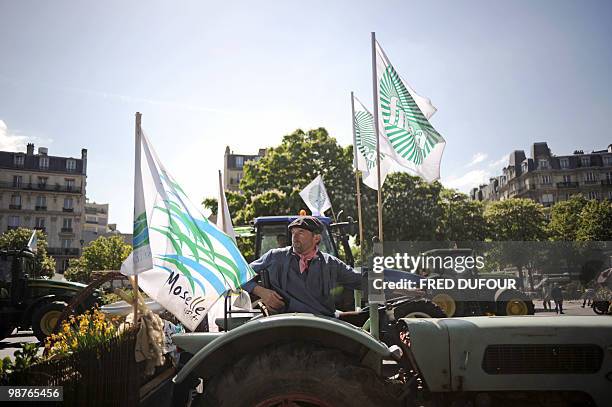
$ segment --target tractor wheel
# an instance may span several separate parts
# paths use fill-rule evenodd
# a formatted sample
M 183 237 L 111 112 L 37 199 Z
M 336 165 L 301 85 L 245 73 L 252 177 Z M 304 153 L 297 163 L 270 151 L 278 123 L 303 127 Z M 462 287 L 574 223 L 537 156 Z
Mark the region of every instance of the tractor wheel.
M 535 313 L 533 302 L 518 290 L 509 290 L 502 293 L 497 300 L 497 311 L 496 315 L 509 316 L 532 315 Z
M 34 311 L 32 318 L 32 327 L 34 334 L 41 342 L 52 333 L 63 311 L 67 304 L 63 302 L 52 302 L 43 304 Z
M 395 308 L 394 313 L 396 319 L 403 318 L 443 318 L 447 317 L 443 309 L 435 303 L 429 300 L 423 299 L 411 301 L 402 304 Z
M 370 369 L 356 364 L 340 351 L 302 343 L 296 343 L 264 349 L 258 353 L 244 357 L 229 367 L 221 374 L 205 384 L 204 399 L 199 401 L 201 406 L 236 407 L 272 407 L 289 406 L 322 407 L 379 406 L 396 406 L 400 404 L 389 393 L 384 382 Z
M 593 310 L 596 314 L 601 315 L 603 315 L 607 313 L 609 308 L 609 302 L 607 301 L 594 301 L 592 305 Z
M 443 310 L 447 317 L 453 317 L 457 312 L 457 303 L 452 296 L 447 293 L 438 293 L 430 300 Z
M 15 328 L 15 326 L 9 323 L 1 322 L 0 323 L 0 340 L 1 340 L 10 336 L 12 336 L 11 335 Z

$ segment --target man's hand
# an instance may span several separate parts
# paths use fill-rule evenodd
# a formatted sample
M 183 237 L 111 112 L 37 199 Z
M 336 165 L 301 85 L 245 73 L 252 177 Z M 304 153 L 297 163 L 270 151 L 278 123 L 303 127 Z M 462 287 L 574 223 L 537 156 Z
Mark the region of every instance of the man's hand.
M 253 289 L 253 294 L 254 294 L 261 298 L 262 302 L 268 307 L 276 311 L 281 310 L 285 305 L 283 298 L 277 293 L 273 290 L 262 287 L 258 285 Z

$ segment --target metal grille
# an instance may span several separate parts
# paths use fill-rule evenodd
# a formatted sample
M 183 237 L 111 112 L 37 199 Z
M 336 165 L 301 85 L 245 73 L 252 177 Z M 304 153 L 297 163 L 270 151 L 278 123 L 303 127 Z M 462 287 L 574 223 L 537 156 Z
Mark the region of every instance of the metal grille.
M 489 374 L 559 374 L 563 373 L 582 374 L 594 373 L 600 370 L 603 358 L 603 350 L 599 346 L 591 344 L 575 344 L 571 345 L 561 344 L 503 344 L 499 345 L 490 345 L 486 348 L 482 365 L 484 371 Z

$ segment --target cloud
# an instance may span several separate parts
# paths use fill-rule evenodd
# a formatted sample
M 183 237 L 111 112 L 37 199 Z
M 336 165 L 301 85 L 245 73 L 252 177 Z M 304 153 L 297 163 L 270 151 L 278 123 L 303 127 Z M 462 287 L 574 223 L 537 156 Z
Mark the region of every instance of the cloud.
M 481 184 L 487 183 L 490 177 L 490 172 L 483 170 L 472 170 L 460 176 L 451 176 L 441 181 L 445 187 L 457 189 L 463 192 L 469 192 L 469 190 Z
M 27 137 L 15 134 L 9 131 L 8 127 L 4 121 L 0 119 L 0 151 L 13 151 L 13 152 L 26 150 Z
M 488 156 L 486 153 L 478 152 L 472 157 L 472 159 L 466 166 L 466 167 L 470 167 L 480 163 L 484 161 Z
M 44 138 L 32 136 L 24 136 L 13 130 L 10 130 L 5 122 L 0 118 L 0 151 L 22 152 L 26 152 L 26 144 L 30 142 L 36 145 L 41 145 L 48 146 L 53 143 L 53 140 L 49 138 Z
M 501 169 L 507 165 L 508 161 L 508 155 L 506 154 L 499 159 L 495 161 L 493 161 L 488 164 L 489 168 L 493 168 L 501 172 Z

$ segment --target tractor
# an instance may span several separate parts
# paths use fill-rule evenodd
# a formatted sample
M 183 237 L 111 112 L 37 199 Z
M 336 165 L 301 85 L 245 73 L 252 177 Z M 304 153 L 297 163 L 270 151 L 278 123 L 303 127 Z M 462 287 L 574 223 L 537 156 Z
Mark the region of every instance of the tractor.
M 35 256 L 28 248 L 20 250 L 0 250 L 0 339 L 10 336 L 15 328 L 26 330 L 31 327 L 36 337 L 41 341 L 52 333 L 62 312 L 69 302 L 74 298 L 86 287 L 84 284 L 40 278 L 36 275 L 34 266 Z M 95 293 L 80 305 L 77 311 L 81 312 L 91 307 L 99 301 L 99 293 Z

